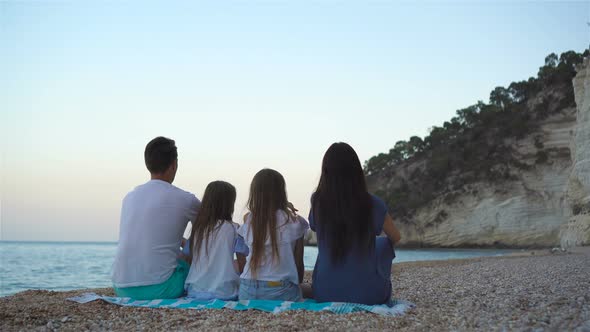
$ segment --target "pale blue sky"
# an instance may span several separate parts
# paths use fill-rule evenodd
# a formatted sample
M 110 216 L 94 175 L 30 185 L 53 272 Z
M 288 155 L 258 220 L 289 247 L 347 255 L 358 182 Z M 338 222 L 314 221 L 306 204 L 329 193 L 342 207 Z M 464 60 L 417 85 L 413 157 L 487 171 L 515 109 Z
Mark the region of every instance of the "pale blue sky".
M 428 128 L 451 118 L 458 109 L 488 98 L 492 88 L 535 75 L 546 54 L 570 50 L 583 51 L 590 41 L 590 2 L 431 2 L 247 1 L 197 3 L 181 2 L 146 3 L 142 2 L 26 1 L 0 1 L 0 138 L 2 142 L 0 240 L 117 240 L 120 200 L 131 188 L 149 179 L 142 160 L 144 146 L 154 136 L 165 135 L 178 141 L 180 168 L 175 184 L 201 197 L 207 183 L 220 178 L 231 182 L 238 188 L 237 217 L 242 213 L 251 177 L 262 167 L 273 167 L 285 175 L 291 201 L 307 214 L 309 196 L 317 183 L 323 151 L 334 141 L 345 141 L 354 146 L 362 160 L 390 149 L 397 140 L 426 135 Z

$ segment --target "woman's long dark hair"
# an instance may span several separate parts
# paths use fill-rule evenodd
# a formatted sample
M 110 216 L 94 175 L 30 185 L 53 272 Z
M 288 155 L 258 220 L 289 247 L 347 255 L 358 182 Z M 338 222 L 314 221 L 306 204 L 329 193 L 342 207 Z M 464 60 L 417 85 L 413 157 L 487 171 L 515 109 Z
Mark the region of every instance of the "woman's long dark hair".
M 327 241 L 328 247 L 333 260 L 337 262 L 341 261 L 351 249 L 367 252 L 374 249 L 375 237 L 374 227 L 372 221 L 372 200 L 367 188 L 364 175 L 359 158 L 353 148 L 345 143 L 334 143 L 329 147 L 324 156 L 322 164 L 322 171 L 318 186 L 312 200 L 312 210 L 316 225 L 321 229 L 319 241 Z
M 278 210 L 282 210 L 289 214 L 285 180 L 282 175 L 277 171 L 270 169 L 263 169 L 256 174 L 253 179 L 251 184 L 248 202 L 248 208 L 251 214 L 251 229 L 253 236 L 253 241 L 251 251 L 251 256 L 249 268 L 254 276 L 264 258 L 265 252 L 265 244 L 267 237 L 270 237 L 272 252 L 272 260 L 280 260 L 278 248 L 277 229 L 277 221 L 276 215 Z
M 231 221 L 233 215 L 236 196 L 236 190 L 234 186 L 229 183 L 222 181 L 215 181 L 208 184 L 204 193 L 200 208 L 195 221 L 193 224 L 189 240 L 192 256 L 198 259 L 203 239 L 205 242 L 205 255 L 208 255 L 208 248 L 210 236 L 217 228 L 219 220 Z

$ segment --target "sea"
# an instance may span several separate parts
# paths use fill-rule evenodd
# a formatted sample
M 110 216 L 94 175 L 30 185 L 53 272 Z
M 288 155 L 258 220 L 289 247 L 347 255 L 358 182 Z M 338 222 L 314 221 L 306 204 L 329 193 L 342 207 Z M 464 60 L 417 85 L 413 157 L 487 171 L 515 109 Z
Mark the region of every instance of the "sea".
M 110 242 L 22 242 L 0 241 L 0 296 L 7 296 L 27 289 L 60 290 L 72 290 L 76 289 L 110 287 L 110 273 L 116 250 L 116 243 Z M 518 250 L 492 249 L 397 249 L 394 264 L 404 262 L 415 261 L 456 259 L 486 256 L 502 256 Z M 317 247 L 305 247 L 304 254 L 304 261 L 306 269 L 313 269 L 317 255 Z

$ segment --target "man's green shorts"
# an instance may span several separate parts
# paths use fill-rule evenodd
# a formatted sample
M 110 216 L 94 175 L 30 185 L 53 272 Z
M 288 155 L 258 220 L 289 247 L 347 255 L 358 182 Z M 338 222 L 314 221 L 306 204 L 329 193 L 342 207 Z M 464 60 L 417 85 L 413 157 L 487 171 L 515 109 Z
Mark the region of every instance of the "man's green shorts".
M 182 297 L 184 294 L 184 284 L 189 272 L 189 264 L 183 260 L 178 260 L 178 264 L 173 273 L 164 283 L 154 285 L 119 288 L 113 286 L 115 293 L 118 297 L 128 297 L 140 300 L 163 299 L 169 299 Z

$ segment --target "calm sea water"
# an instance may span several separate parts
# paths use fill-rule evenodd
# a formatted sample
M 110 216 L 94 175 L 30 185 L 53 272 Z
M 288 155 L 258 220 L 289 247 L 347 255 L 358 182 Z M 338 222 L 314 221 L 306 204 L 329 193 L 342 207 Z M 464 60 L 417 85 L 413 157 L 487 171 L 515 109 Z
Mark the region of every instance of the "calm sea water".
M 29 289 L 64 290 L 105 287 L 111 286 L 110 279 L 111 267 L 116 250 L 116 243 L 64 242 L 0 242 L 0 296 L 5 296 Z M 409 250 L 397 249 L 395 263 L 411 261 L 434 260 L 439 260 L 485 256 L 496 256 L 514 252 L 514 250 L 480 250 L 470 249 L 452 250 L 440 249 L 436 250 L 430 249 Z M 317 247 L 306 247 L 304 258 L 306 269 L 312 269 L 317 255 Z

